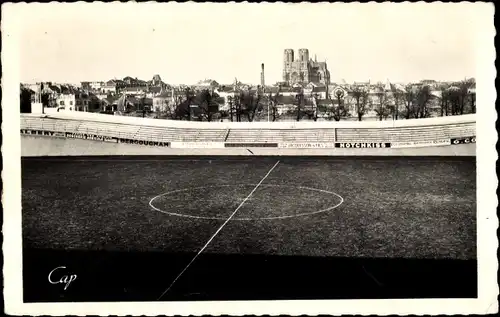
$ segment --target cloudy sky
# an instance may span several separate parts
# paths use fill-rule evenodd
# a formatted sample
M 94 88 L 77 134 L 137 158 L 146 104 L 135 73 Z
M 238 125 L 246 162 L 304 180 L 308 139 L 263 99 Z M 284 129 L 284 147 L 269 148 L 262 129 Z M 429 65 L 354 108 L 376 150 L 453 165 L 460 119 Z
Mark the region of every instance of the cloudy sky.
M 255 83 L 260 82 L 260 63 L 266 63 L 266 83 L 274 83 L 282 79 L 283 53 L 284 48 L 308 48 L 313 59 L 316 54 L 318 61 L 327 61 L 333 81 L 383 81 L 404 82 L 424 79 L 453 80 L 476 76 L 478 61 L 481 57 L 480 42 L 491 37 L 491 27 L 493 22 L 492 7 L 484 4 L 331 4 L 91 4 L 51 4 L 14 5 L 10 13 L 16 17 L 16 26 L 8 29 L 18 42 L 20 65 L 20 79 L 24 82 L 44 81 L 67 82 L 106 80 L 128 76 L 149 79 L 158 73 L 166 83 L 194 83 L 201 79 L 212 78 L 221 83 L 231 83 L 236 76 L 242 82 Z

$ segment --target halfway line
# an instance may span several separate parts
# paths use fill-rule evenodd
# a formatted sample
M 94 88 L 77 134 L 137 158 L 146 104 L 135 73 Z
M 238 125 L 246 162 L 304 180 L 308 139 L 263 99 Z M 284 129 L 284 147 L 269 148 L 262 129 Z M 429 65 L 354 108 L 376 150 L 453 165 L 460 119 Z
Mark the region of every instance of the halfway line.
M 243 205 L 252 195 L 263 182 L 266 179 L 279 163 L 281 161 L 277 161 L 276 163 L 261 180 L 244 200 L 240 204 L 223 224 L 219 228 L 212 236 L 208 241 L 201 249 L 193 258 L 189 263 L 174 280 L 170 285 L 161 295 L 157 300 L 160 300 L 172 287 L 176 282 L 182 275 L 190 266 L 196 259 L 206 248 L 210 243 L 223 228 L 234 216 L 237 212 Z

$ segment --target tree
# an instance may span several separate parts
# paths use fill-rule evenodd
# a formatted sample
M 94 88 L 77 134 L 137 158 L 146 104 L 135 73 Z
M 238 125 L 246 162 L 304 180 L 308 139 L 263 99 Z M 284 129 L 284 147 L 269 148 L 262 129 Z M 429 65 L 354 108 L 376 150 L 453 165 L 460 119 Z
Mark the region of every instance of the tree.
M 471 113 L 475 113 L 476 109 L 475 100 L 475 92 L 471 91 L 475 84 L 475 79 L 469 79 L 454 84 L 447 89 L 447 94 L 448 100 L 451 106 L 451 115 L 462 115 L 466 113 L 467 105 L 469 105 Z
M 393 86 L 392 88 L 391 86 L 393 99 L 394 101 L 394 105 L 392 113 L 393 117 L 394 120 L 398 120 L 398 118 L 400 110 L 400 105 L 401 103 L 404 99 L 404 92 L 403 94 L 400 90 Z
M 464 80 L 459 83 L 460 93 L 460 113 L 461 115 L 465 113 L 466 112 L 467 104 L 469 104 L 471 113 L 475 113 L 475 92 L 471 91 L 474 86 L 475 88 L 475 79 L 467 79 L 465 80 Z
M 449 104 L 450 96 L 449 91 L 447 85 L 442 85 L 439 87 L 440 93 L 440 97 L 441 95 L 440 102 L 440 115 L 443 116 L 448 116 L 449 112 Z
M 214 114 L 218 113 L 219 102 L 219 98 L 218 94 L 207 89 L 203 90 L 197 97 L 199 101 L 199 108 L 201 111 L 201 115 L 200 119 L 205 119 L 210 122 L 212 121 Z
M 459 115 L 460 113 L 460 96 L 461 98 L 460 88 L 455 86 L 451 86 L 447 91 L 447 96 L 451 107 L 450 111 L 452 116 L 453 115 Z
M 189 88 L 184 89 L 184 96 L 180 97 L 176 100 L 177 104 L 175 107 L 174 113 L 173 117 L 176 119 L 181 120 L 185 118 L 189 121 L 191 121 L 191 106 L 195 98 L 193 91 Z
M 32 111 L 32 103 L 31 99 L 32 95 L 32 91 L 26 88 L 22 87 L 21 86 L 20 93 L 20 112 L 23 113 L 31 113 Z
M 278 111 L 278 101 L 281 96 L 282 95 L 278 93 L 280 92 L 276 92 L 273 96 L 272 93 L 269 93 L 268 99 L 269 105 L 269 109 L 271 113 L 273 123 L 274 122 L 278 119 L 279 116 Z
M 415 98 L 415 94 L 414 89 L 412 85 L 407 85 L 404 90 L 403 94 L 404 98 L 404 107 L 405 105 L 404 115 L 406 119 L 409 119 L 413 112 L 413 106 Z
M 417 89 L 416 95 L 415 106 L 413 109 L 413 114 L 414 118 L 426 118 L 430 116 L 429 105 L 430 102 L 433 97 L 431 93 L 431 88 L 427 85 L 423 85 Z
M 295 96 L 297 104 L 297 109 L 296 113 L 297 113 L 296 121 L 300 121 L 302 113 L 302 109 L 305 102 L 305 99 L 304 94 L 302 88 L 301 91 L 296 94 L 298 95 Z
M 344 93 L 342 90 L 338 90 L 334 93 L 337 101 L 337 105 L 333 105 L 332 112 L 332 116 L 335 121 L 340 121 L 342 117 L 347 117 L 348 115 L 348 111 L 345 107 L 344 102 Z
M 142 117 L 144 118 L 146 114 L 146 110 L 145 103 L 146 96 L 144 95 L 143 95 L 140 100 L 140 104 L 142 112 Z
M 476 95 L 475 90 L 474 92 L 470 92 L 469 96 L 470 100 L 471 113 L 476 113 Z
M 229 106 L 229 111 L 230 121 L 233 122 L 234 108 L 234 100 L 233 96 L 228 96 L 227 98 L 227 102 Z
M 241 120 L 241 115 L 246 115 L 249 122 L 252 122 L 255 118 L 256 114 L 262 110 L 262 95 L 257 92 L 252 92 L 249 90 L 245 92 L 245 91 L 240 92 L 239 99 L 239 108 L 238 110 L 240 122 Z
M 240 90 L 240 93 L 234 99 L 234 107 L 236 115 L 236 120 L 237 122 L 241 122 L 242 110 L 242 93 Z
M 352 92 L 352 99 L 354 99 L 356 108 L 355 111 L 358 118 L 358 121 L 362 121 L 362 117 L 365 115 L 367 107 L 369 104 L 369 92 L 364 89 L 358 88 L 360 87 L 355 87 Z
M 310 109 L 306 110 L 306 114 L 308 115 L 311 120 L 312 118 L 314 122 L 316 122 L 318 118 L 318 110 L 319 100 L 319 96 L 317 93 L 313 93 L 310 99 L 312 104 Z
M 376 94 L 378 101 L 377 107 L 374 109 L 379 119 L 379 121 L 381 121 L 389 116 L 391 112 L 391 110 L 388 105 L 389 100 L 387 92 L 383 89 L 379 89 L 379 90 Z

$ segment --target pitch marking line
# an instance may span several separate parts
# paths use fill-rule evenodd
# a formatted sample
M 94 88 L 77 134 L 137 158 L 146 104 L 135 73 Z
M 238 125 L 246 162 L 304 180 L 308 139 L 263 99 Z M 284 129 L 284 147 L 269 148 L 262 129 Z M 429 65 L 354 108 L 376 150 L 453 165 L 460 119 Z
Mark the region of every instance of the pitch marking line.
M 223 228 L 234 216 L 237 212 L 243 205 L 253 194 L 257 189 L 263 182 L 271 173 L 279 163 L 281 161 L 277 161 L 276 163 L 261 180 L 244 200 L 240 204 L 230 216 L 219 228 L 212 236 L 208 241 L 193 258 L 174 280 L 170 285 L 161 295 L 158 299 L 159 300 L 169 291 L 176 282 L 191 265 L 196 259 L 207 247 L 210 243 L 217 235 Z
M 340 202 L 333 206 L 316 211 L 311 212 L 288 215 L 270 217 L 250 218 L 233 218 L 232 221 L 245 221 L 268 220 L 278 220 L 312 215 L 330 211 L 337 208 L 344 202 L 344 198 L 335 192 L 325 190 L 302 186 L 271 184 L 261 184 L 261 187 L 279 187 L 310 190 L 309 191 L 319 192 L 335 196 L 339 198 Z M 167 211 L 154 206 L 154 201 L 161 197 L 176 193 L 193 190 L 222 187 L 250 186 L 254 186 L 254 184 L 224 184 L 215 186 L 195 187 L 175 190 L 160 194 L 152 198 L 149 203 L 150 207 L 155 210 L 164 214 L 180 217 L 196 219 L 211 220 L 225 220 L 227 217 L 218 217 L 198 216 Z

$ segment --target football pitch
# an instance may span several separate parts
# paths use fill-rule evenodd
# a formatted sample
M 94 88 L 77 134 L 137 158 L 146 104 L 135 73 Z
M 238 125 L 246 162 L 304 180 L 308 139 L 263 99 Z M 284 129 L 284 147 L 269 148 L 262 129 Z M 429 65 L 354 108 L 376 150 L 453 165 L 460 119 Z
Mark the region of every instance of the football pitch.
M 39 157 L 22 159 L 22 204 L 25 301 L 86 301 L 117 300 L 128 301 L 157 300 L 175 279 L 176 281 L 161 300 L 204 300 L 291 299 L 476 297 L 476 163 L 474 157 L 135 157 Z M 43 281 L 52 268 L 63 264 L 78 271 L 79 279 L 63 297 Z M 420 293 L 419 286 L 427 288 L 427 293 Z M 458 273 L 463 280 L 455 280 Z

